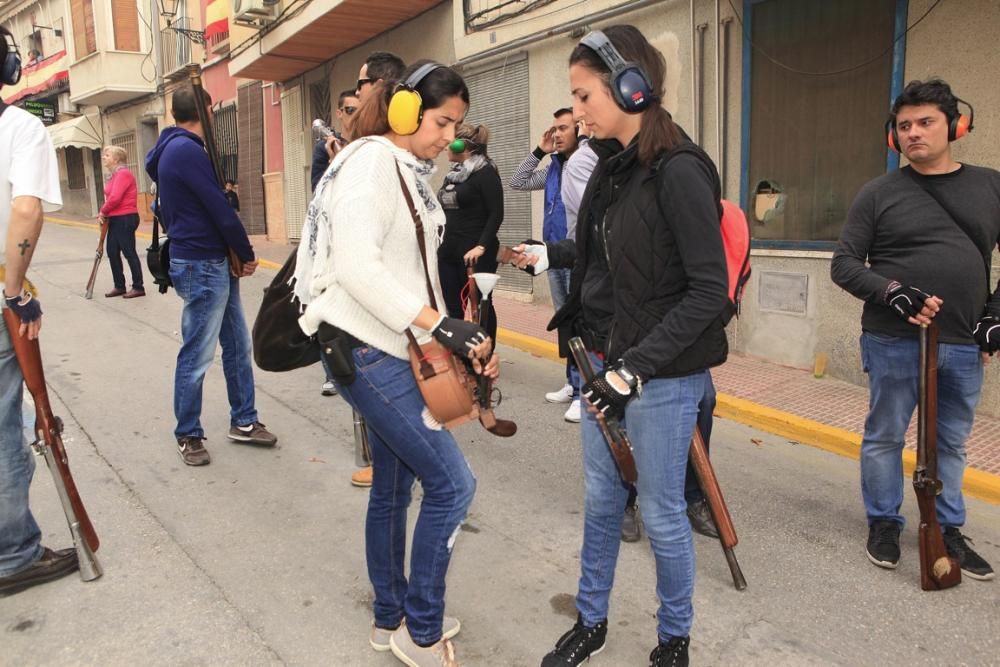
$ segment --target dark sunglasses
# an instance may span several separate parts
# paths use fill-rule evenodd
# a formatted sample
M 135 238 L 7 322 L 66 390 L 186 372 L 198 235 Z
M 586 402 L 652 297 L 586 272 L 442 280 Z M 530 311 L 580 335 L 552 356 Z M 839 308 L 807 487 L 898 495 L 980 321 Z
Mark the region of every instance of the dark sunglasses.
M 341 109 L 345 114 L 350 115 L 351 115 L 357 111 L 357 107 L 353 106 L 343 106 L 345 107 L 341 107 Z
M 357 85 L 356 90 L 360 90 L 365 84 L 370 84 L 374 83 L 372 79 L 368 78 L 359 78 L 357 81 Z

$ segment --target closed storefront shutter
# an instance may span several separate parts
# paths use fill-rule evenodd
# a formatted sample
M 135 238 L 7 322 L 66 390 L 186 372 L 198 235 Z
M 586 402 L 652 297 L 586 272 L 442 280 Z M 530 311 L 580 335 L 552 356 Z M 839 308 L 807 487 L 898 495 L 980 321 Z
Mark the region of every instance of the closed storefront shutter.
M 237 135 L 240 139 L 238 152 L 235 145 L 226 149 L 229 153 L 219 156 L 224 165 L 231 164 L 234 158 L 238 167 L 238 178 L 240 205 L 240 216 L 248 234 L 265 234 L 267 230 L 264 201 L 263 164 L 264 131 L 263 124 L 263 99 L 261 82 L 257 81 L 237 89 Z
M 286 90 L 281 94 L 282 110 L 284 171 L 285 215 L 286 228 L 289 239 L 298 240 L 301 236 L 308 198 L 308 184 L 305 173 L 306 165 L 303 132 L 303 104 L 301 87 L 297 86 Z
M 504 188 L 504 218 L 499 231 L 500 244 L 513 245 L 531 237 L 531 204 L 530 193 L 511 190 L 507 183 L 517 167 L 533 146 L 529 134 L 529 117 L 528 62 L 525 58 L 519 61 L 468 74 L 465 78 L 470 91 L 471 105 L 466 122 L 473 125 L 480 124 L 487 126 L 490 133 L 488 153 L 498 167 Z M 500 268 L 500 289 L 530 294 L 533 290 L 531 277 L 522 271 L 506 266 Z

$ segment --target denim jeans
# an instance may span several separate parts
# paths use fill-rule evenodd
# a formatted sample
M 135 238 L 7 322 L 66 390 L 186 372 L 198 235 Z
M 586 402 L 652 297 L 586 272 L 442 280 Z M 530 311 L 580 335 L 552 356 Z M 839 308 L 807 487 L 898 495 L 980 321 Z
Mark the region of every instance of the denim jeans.
M 123 270 L 122 254 L 128 263 L 132 279 L 132 286 L 136 289 L 144 289 L 143 278 L 140 260 L 137 253 L 135 234 L 140 222 L 139 214 L 130 214 L 121 216 L 113 216 L 109 218 L 109 226 L 106 241 L 108 260 L 112 273 L 114 285 L 117 289 L 125 289 L 126 282 Z
M 177 293 L 184 301 L 182 320 L 182 345 L 177 357 L 174 393 L 174 410 L 177 421 L 175 436 L 205 436 L 200 420 L 204 377 L 213 360 L 217 343 L 221 343 L 223 368 L 230 407 L 230 420 L 233 425 L 244 426 L 257 422 L 254 381 L 251 360 L 251 343 L 239 296 L 239 280 L 229 275 L 229 265 L 227 259 L 199 260 L 171 259 L 169 273 Z
M 22 414 L 23 378 L 15 356 L 7 328 L 0 322 L 0 577 L 15 574 L 29 567 L 42 555 L 41 533 L 29 508 L 29 489 L 36 463 L 24 434 L 24 420 Z
M 476 480 L 454 437 L 446 430 L 432 430 L 426 426 L 422 416 L 425 405 L 408 363 L 369 346 L 353 350 L 357 378 L 350 386 L 339 385 L 340 393 L 367 421 L 373 473 L 366 523 L 366 553 L 369 576 L 374 589 L 374 623 L 381 628 L 396 628 L 405 617 L 410 634 L 417 643 L 427 645 L 440 640 L 444 613 L 445 579 L 455 541 L 475 492 Z M 408 581 L 405 575 L 407 512 L 415 479 L 421 482 L 423 498 L 413 534 Z
M 624 422 L 633 447 L 638 473 L 637 485 L 642 518 L 654 555 L 657 579 L 656 591 L 660 604 L 657 614 L 657 628 L 660 641 L 688 635 L 693 621 L 694 551 L 684 494 L 685 476 L 690 440 L 698 418 L 699 404 L 705 395 L 710 376 L 708 370 L 678 378 L 653 379 L 645 384 L 642 396 L 628 403 Z M 589 411 L 584 411 L 581 432 L 583 446 L 585 489 L 584 543 L 581 552 L 581 575 L 576 603 L 584 623 L 591 627 L 608 617 L 609 601 L 620 544 L 620 534 L 629 487 L 621 481 L 613 458 L 594 417 Z
M 868 521 L 882 520 L 905 523 L 900 511 L 903 499 L 903 474 L 901 457 L 907 428 L 918 402 L 919 378 L 919 339 L 901 338 L 866 332 L 860 338 L 862 361 L 869 378 L 869 412 L 866 418 L 861 451 L 861 487 Z M 970 433 L 983 382 L 983 367 L 978 346 L 940 343 L 938 353 L 938 397 L 937 440 L 938 476 L 944 487 L 936 502 L 938 519 L 943 527 L 961 527 L 966 517 L 962 486 L 966 460 L 965 443 Z
M 554 311 L 560 310 L 569 298 L 571 269 L 551 269 L 546 272 L 548 278 Z M 581 382 L 578 370 L 571 356 L 566 360 L 566 381 L 573 389 L 572 400 L 579 400 Z

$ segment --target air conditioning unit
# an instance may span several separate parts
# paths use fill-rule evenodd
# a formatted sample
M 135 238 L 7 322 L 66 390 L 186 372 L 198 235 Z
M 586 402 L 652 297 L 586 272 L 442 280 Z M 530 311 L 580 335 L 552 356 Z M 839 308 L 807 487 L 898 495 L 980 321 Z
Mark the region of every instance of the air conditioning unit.
M 234 16 L 237 21 L 244 21 L 253 22 L 263 19 L 269 19 L 274 17 L 275 3 L 264 0 L 234 0 L 233 8 L 234 12 Z

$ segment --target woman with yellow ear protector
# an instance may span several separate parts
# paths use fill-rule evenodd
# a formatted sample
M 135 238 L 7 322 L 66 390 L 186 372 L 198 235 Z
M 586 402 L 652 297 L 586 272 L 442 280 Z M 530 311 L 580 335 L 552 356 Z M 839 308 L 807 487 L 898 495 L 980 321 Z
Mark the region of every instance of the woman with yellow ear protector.
M 400 82 L 377 82 L 351 121 L 354 140 L 339 152 L 319 182 L 309 207 L 296 261 L 295 292 L 306 308 L 299 324 L 307 334 L 317 334 L 342 396 L 367 422 L 373 469 L 365 532 L 368 573 L 374 591 L 373 620 L 368 642 L 375 651 L 391 651 L 407 665 L 458 665 L 450 639 L 460 630 L 459 620 L 445 616 L 445 581 L 454 541 L 474 495 L 476 480 L 453 436 L 428 412 L 408 360 L 407 331 L 423 343 L 432 336 L 453 353 L 472 359 L 474 370 L 496 378 L 498 365 L 491 340 L 479 325 L 448 317 L 437 309 L 444 303 L 438 278 L 437 251 L 446 216 L 430 185 L 435 159 L 453 140 L 469 106 L 468 88 L 459 73 L 440 64 L 421 62 L 406 69 Z M 406 556 L 407 513 L 414 483 L 419 480 L 424 494 L 413 534 L 407 579 Z
M 446 215 L 445 233 L 438 255 L 439 274 L 449 315 L 460 318 L 463 312 L 461 294 L 467 282 L 467 266 L 473 266 L 476 272 L 495 273 L 497 268 L 496 256 L 499 246 L 497 235 L 504 216 L 502 183 L 496 166 L 487 154 L 489 131 L 484 125 L 463 125 L 458 128 L 455 141 L 449 145 L 449 159 L 453 165 L 437 195 Z M 496 314 L 490 299 L 486 323 L 487 332 L 495 341 L 497 326 Z M 469 298 L 480 300 L 482 295 L 472 293 Z

